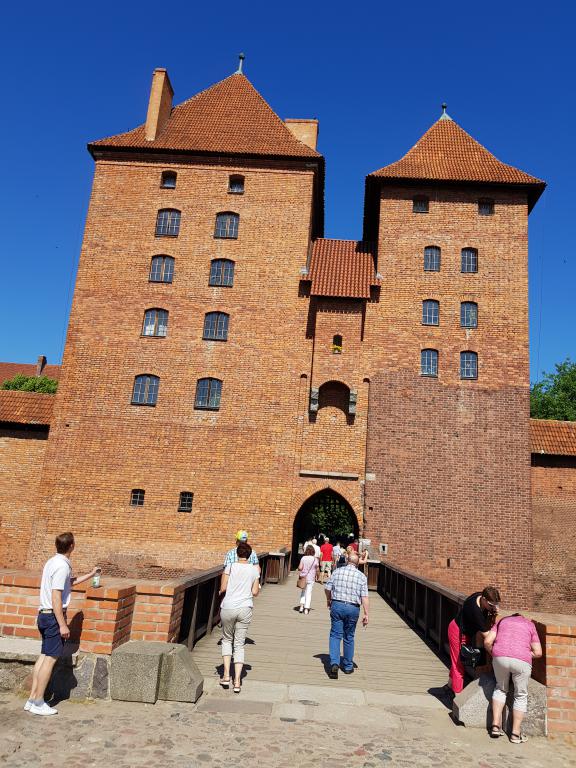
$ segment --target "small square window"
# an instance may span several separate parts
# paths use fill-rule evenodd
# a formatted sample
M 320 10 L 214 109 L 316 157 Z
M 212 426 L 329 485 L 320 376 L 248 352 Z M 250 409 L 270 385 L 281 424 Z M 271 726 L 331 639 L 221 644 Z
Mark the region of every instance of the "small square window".
M 161 180 L 161 187 L 167 189 L 174 189 L 176 186 L 177 175 L 176 172 L 166 171 L 162 173 Z
M 417 197 L 413 198 L 413 212 L 418 213 L 429 213 L 429 198 L 422 196 Z
M 489 216 L 494 214 L 494 201 L 491 199 L 480 199 L 478 202 L 478 211 L 479 215 Z
M 231 194 L 244 194 L 244 186 L 245 184 L 244 177 L 240 175 L 231 175 L 229 178 L 229 183 L 228 192 Z
M 180 493 L 179 505 L 178 506 L 178 511 L 185 512 L 191 512 L 193 503 L 193 493 L 188 491 L 184 491 Z
M 144 506 L 145 490 L 141 489 L 132 489 L 131 493 L 130 502 L 130 506 Z

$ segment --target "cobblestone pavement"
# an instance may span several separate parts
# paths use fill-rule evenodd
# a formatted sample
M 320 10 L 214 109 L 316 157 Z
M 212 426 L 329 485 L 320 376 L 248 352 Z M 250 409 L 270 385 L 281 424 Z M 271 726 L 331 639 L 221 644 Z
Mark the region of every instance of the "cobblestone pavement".
M 398 706 L 392 714 L 364 707 L 355 709 L 368 712 L 358 725 L 338 723 L 337 710 L 325 711 L 330 723 L 269 714 L 254 714 L 257 702 L 243 702 L 232 694 L 225 704 L 237 708 L 234 712 L 208 711 L 219 707 L 216 698 L 213 705 L 203 696 L 203 709 L 191 704 L 160 702 L 153 706 L 120 702 L 60 703 L 58 716 L 45 718 L 32 716 L 22 710 L 23 700 L 11 694 L 0 695 L 0 765 L 4 768 L 27 768 L 32 765 L 47 768 L 83 768 L 87 766 L 105 766 L 109 768 L 135 768 L 158 765 L 164 768 L 227 768 L 231 765 L 261 765 L 266 768 L 288 768 L 314 765 L 319 768 L 340 764 L 349 768 L 378 768 L 388 766 L 507 768 L 513 766 L 524 768 L 565 768 L 576 765 L 576 747 L 558 741 L 535 738 L 522 745 L 511 745 L 506 738 L 491 741 L 485 732 L 454 726 L 446 711 Z

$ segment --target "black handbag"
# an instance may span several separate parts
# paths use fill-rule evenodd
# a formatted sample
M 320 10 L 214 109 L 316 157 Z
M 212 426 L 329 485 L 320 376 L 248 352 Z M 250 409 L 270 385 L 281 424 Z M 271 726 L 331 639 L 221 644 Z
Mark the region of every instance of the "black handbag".
M 482 649 L 476 647 L 470 644 L 466 644 L 462 643 L 462 611 L 460 610 L 456 618 L 456 622 L 459 628 L 460 642 L 460 649 L 459 656 L 461 661 L 464 666 L 474 669 L 479 665 L 482 655 Z

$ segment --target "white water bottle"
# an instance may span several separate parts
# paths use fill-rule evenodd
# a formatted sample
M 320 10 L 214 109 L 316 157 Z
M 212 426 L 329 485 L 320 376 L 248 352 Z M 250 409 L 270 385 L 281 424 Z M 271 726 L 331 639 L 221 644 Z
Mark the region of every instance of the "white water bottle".
M 98 568 L 92 579 L 92 587 L 96 588 L 100 587 L 101 568 Z

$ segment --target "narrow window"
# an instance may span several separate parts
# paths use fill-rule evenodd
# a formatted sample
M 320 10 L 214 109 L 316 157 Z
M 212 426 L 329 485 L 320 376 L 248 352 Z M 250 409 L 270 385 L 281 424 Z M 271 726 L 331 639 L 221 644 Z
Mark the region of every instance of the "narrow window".
M 479 215 L 489 216 L 494 214 L 494 200 L 486 198 L 478 200 L 478 211 Z
M 234 279 L 234 262 L 226 259 L 214 259 L 211 263 L 209 282 L 210 286 L 232 287 Z
M 229 183 L 228 192 L 231 194 L 244 194 L 244 176 L 240 175 L 231 175 L 229 178 Z
M 221 312 L 210 312 L 205 315 L 203 334 L 203 339 L 208 340 L 216 340 L 223 341 L 227 340 L 229 318 L 228 314 Z
M 169 256 L 154 256 L 151 261 L 150 276 L 149 278 L 150 282 L 172 283 L 174 274 L 174 258 Z
M 333 336 L 332 349 L 333 354 L 341 354 L 343 350 L 343 339 L 342 335 L 338 334 Z
M 197 381 L 197 383 L 194 409 L 219 410 L 221 397 L 222 381 L 214 378 L 202 378 Z
M 239 215 L 235 213 L 226 212 L 216 214 L 216 222 L 214 236 L 215 238 L 228 239 L 237 239 L 238 235 L 239 221 Z
M 145 490 L 141 489 L 131 489 L 130 504 L 132 506 L 144 506 Z
M 441 249 L 436 246 L 429 246 L 424 249 L 424 271 L 433 271 L 440 272 L 441 254 Z
M 468 328 L 477 328 L 478 322 L 478 305 L 474 302 L 461 302 L 461 313 L 460 317 L 461 321 L 461 327 Z
M 478 375 L 478 358 L 477 353 L 470 351 L 465 351 L 460 353 L 460 375 L 461 379 L 477 379 Z
M 168 311 L 163 309 L 149 309 L 145 311 L 142 333 L 143 336 L 161 337 L 166 337 L 167 333 L 168 319 Z
M 155 234 L 157 236 L 176 237 L 179 233 L 181 214 L 179 210 L 173 209 L 162 209 L 158 211 Z
M 168 189 L 174 189 L 176 186 L 176 182 L 177 176 L 176 172 L 170 171 L 164 171 L 161 176 L 161 187 Z
M 424 196 L 417 196 L 413 198 L 413 212 L 418 213 L 429 213 L 429 199 Z
M 178 509 L 178 511 L 185 512 L 192 512 L 193 497 L 193 493 L 188 491 L 182 491 L 180 494 Z
M 439 302 L 435 300 L 426 300 L 422 302 L 422 323 L 425 325 L 439 325 Z
M 438 377 L 438 351 L 434 349 L 423 349 L 421 352 L 421 376 L 427 376 Z
M 152 375 L 144 374 L 135 377 L 131 404 L 138 405 L 156 406 L 157 401 L 160 377 Z
M 476 273 L 478 270 L 478 251 L 473 248 L 464 248 L 461 252 L 461 273 Z

